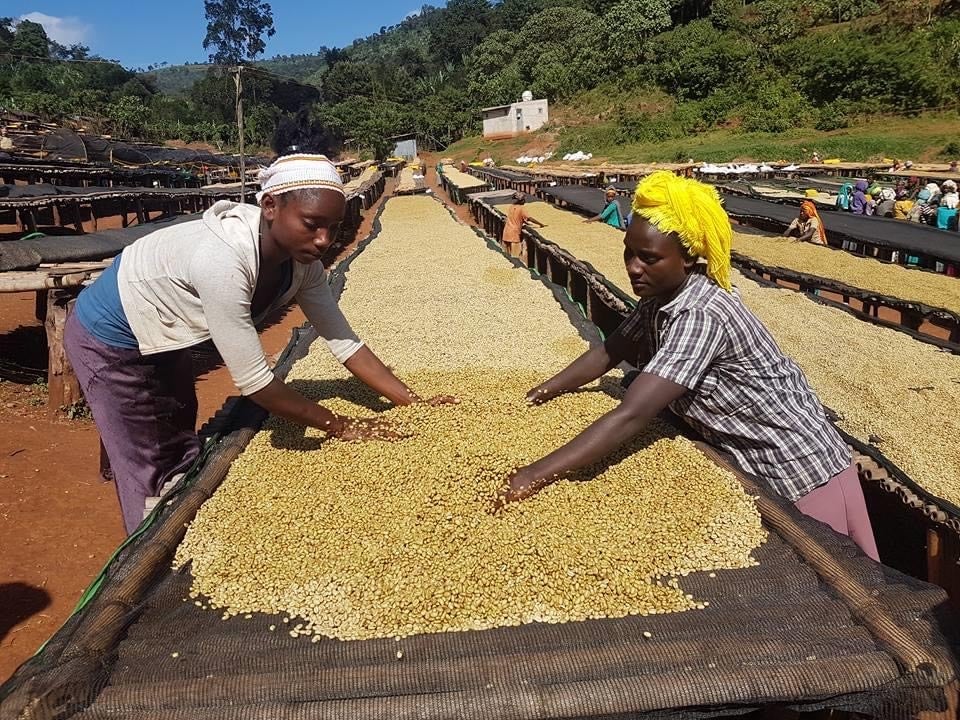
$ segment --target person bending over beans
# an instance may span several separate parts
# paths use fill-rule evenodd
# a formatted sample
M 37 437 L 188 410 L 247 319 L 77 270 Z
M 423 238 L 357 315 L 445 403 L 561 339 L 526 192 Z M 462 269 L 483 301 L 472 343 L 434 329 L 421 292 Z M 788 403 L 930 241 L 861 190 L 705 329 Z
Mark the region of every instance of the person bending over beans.
M 279 158 L 260 174 L 259 207 L 224 201 L 216 202 L 200 219 L 153 231 L 126 248 L 92 286 L 82 292 L 64 330 L 66 350 L 97 425 L 113 469 L 126 531 L 130 534 L 142 520 L 145 498 L 156 495 L 168 477 L 190 466 L 201 448 L 195 429 L 197 405 L 189 348 L 211 338 L 240 392 L 266 410 L 301 425 L 315 427 L 343 440 L 392 439 L 398 435 L 378 421 L 342 417 L 307 399 L 275 377 L 267 361 L 255 327 L 272 312 L 295 299 L 336 358 L 362 382 L 397 405 L 421 401 L 357 336 L 333 299 L 321 258 L 335 239 L 346 208 L 345 191 L 335 166 L 323 155 L 294 154 Z M 428 400 L 433 404 L 455 401 L 447 396 Z
M 845 442 L 828 421 L 823 408 L 798 366 L 783 354 L 764 325 L 744 305 L 730 284 L 731 228 L 715 188 L 662 171 L 648 176 L 638 185 L 633 202 L 633 221 L 624 237 L 624 257 L 633 292 L 641 299 L 634 311 L 602 345 L 590 350 L 554 377 L 528 392 L 527 400 L 536 405 L 589 384 L 625 360 L 641 369 L 619 406 L 602 417 L 567 444 L 539 460 L 512 473 L 497 505 L 526 499 L 567 473 L 603 459 L 640 432 L 655 417 L 668 406 L 711 444 L 730 454 L 743 470 L 766 482 L 772 490 L 796 505 L 800 511 L 851 537 L 870 558 L 879 559 L 856 470 Z

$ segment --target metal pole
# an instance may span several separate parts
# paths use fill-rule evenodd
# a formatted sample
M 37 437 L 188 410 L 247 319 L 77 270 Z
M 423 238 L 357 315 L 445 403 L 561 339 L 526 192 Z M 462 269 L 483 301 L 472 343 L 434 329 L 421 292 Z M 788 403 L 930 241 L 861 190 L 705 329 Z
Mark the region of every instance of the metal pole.
M 241 177 L 240 202 L 245 204 L 246 188 L 245 160 L 244 151 L 244 122 L 243 113 L 242 82 L 242 73 L 243 65 L 235 67 L 236 106 L 239 140 L 240 172 Z

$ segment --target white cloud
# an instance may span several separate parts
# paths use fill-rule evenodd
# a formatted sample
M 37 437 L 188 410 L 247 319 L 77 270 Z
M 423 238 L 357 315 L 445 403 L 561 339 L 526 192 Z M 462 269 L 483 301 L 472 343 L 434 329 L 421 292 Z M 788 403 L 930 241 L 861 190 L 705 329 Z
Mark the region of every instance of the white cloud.
M 404 19 L 408 19 L 420 15 L 421 11 L 421 9 L 416 9 L 407 13 L 404 17 Z
M 57 17 L 38 12 L 32 12 L 19 17 L 17 21 L 28 20 L 42 25 L 50 39 L 67 46 L 79 43 L 84 43 L 90 35 L 91 27 L 76 17 Z

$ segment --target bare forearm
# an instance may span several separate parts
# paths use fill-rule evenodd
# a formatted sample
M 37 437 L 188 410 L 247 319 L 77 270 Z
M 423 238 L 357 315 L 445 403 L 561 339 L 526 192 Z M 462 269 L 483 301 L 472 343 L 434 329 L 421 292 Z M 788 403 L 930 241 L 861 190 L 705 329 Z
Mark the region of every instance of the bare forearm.
M 559 373 L 541 385 L 552 395 L 558 395 L 575 390 L 597 379 L 617 365 L 618 361 L 612 358 L 604 346 L 600 346 L 591 349 L 585 353 Z
M 396 405 L 408 405 L 419 399 L 368 347 L 364 345 L 344 363 L 345 367 L 356 377 L 372 389 Z
M 534 476 L 551 482 L 561 475 L 583 467 L 600 460 L 612 453 L 639 433 L 652 420 L 652 415 L 646 412 L 632 413 L 625 411 L 621 405 L 600 418 L 572 440 L 543 458 L 533 463 L 527 468 Z
M 317 428 L 335 434 L 341 430 L 346 419 L 318 404 L 307 399 L 275 377 L 268 386 L 248 397 L 270 413 L 301 425 Z

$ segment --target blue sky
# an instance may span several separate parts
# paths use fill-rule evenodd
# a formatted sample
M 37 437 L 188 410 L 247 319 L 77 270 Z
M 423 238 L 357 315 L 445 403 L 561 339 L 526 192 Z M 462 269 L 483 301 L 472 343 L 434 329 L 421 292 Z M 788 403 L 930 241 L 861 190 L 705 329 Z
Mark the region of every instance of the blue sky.
M 201 48 L 206 26 L 202 0 L 49 0 L 1 0 L 0 14 L 17 18 L 26 17 L 42 24 L 53 39 L 64 44 L 81 43 L 89 46 L 92 52 L 134 68 L 166 61 L 172 64 L 206 60 L 208 53 Z M 312 53 L 323 45 L 341 47 L 360 37 L 379 31 L 380 27 L 396 24 L 408 14 L 418 10 L 424 0 L 351 0 L 336 2 L 313 0 L 270 0 L 273 11 L 276 34 L 267 40 L 266 57 L 281 54 Z M 443 1 L 433 0 L 432 5 L 445 5 Z

